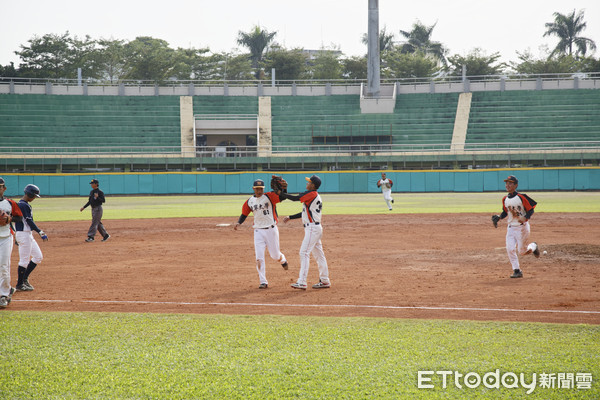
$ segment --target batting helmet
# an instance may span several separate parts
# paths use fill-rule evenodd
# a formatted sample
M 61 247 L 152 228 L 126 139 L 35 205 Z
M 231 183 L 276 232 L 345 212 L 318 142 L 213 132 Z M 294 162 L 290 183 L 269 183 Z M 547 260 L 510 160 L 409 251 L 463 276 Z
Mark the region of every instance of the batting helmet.
M 28 184 L 24 189 L 24 193 L 30 197 L 40 197 L 39 192 L 40 194 L 40 192 L 39 188 L 35 185 L 31 184 Z

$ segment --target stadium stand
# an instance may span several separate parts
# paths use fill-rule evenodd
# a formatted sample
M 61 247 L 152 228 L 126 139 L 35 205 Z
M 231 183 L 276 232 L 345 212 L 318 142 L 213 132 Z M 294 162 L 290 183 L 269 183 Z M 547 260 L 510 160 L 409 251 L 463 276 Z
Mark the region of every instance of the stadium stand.
M 574 90 L 522 91 L 490 92 L 474 92 L 470 111 L 468 131 L 466 139 L 466 150 L 482 144 L 491 144 L 561 142 L 566 146 L 577 141 L 597 141 L 600 137 L 600 90 Z
M 179 98 L 175 96 L 83 96 L 39 95 L 0 95 L 0 142 L 5 146 L 47 148 L 49 152 L 51 148 L 106 148 L 108 152 L 119 151 L 119 148 L 150 146 L 180 146 Z
M 349 95 L 327 96 L 277 96 L 272 98 L 272 112 L 273 146 L 301 146 L 315 144 L 375 144 L 418 145 L 425 149 L 433 147 L 437 149 L 449 149 L 451 141 L 458 98 L 458 93 L 449 94 L 420 94 L 402 95 L 397 97 L 394 114 L 360 114 L 360 97 Z

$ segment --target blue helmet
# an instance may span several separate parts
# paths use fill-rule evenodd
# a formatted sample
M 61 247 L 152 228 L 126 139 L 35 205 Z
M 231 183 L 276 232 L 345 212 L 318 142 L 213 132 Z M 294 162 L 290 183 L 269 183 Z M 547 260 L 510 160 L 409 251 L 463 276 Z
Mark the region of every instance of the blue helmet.
M 35 197 L 40 197 L 40 194 L 39 196 L 40 191 L 38 187 L 37 186 L 32 184 L 28 184 L 24 189 L 24 193 L 30 197 L 34 198 Z

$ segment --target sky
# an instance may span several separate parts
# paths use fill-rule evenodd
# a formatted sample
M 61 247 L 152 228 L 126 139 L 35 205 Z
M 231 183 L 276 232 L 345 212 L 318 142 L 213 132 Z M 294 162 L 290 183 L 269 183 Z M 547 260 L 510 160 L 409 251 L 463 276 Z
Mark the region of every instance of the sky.
M 249 32 L 256 24 L 271 32 L 277 32 L 276 41 L 288 48 L 300 47 L 305 49 L 338 48 L 347 56 L 365 55 L 368 49 L 360 40 L 368 28 L 368 0 L 308 0 L 298 1 L 276 0 L 171 0 L 167 1 L 105 0 L 94 2 L 83 0 L 30 0 L 26 2 L 0 0 L 2 19 L 0 26 L 0 65 L 19 64 L 20 60 L 14 53 L 36 35 L 69 33 L 82 39 L 87 35 L 94 39 L 119 39 L 130 41 L 139 36 L 149 36 L 167 41 L 172 48 L 209 48 L 213 53 L 226 52 L 247 52 L 235 43 L 239 31 Z M 422 1 L 379 0 L 379 27 L 396 34 L 396 41 L 402 41 L 399 30 L 409 31 L 417 20 L 428 26 L 436 24 L 431 39 L 444 44 L 451 54 L 465 55 L 475 48 L 481 48 L 486 55 L 500 52 L 502 62 L 518 61 L 517 52 L 530 51 L 537 59 L 543 55 L 543 45 L 553 49 L 558 41 L 555 37 L 544 37 L 545 23 L 554 21 L 553 12 L 570 13 L 573 9 L 585 11 L 584 20 L 588 25 L 582 36 L 592 38 L 600 48 L 600 0 L 506 0 L 501 2 L 484 0 Z M 595 57 L 600 56 L 600 49 L 595 52 Z

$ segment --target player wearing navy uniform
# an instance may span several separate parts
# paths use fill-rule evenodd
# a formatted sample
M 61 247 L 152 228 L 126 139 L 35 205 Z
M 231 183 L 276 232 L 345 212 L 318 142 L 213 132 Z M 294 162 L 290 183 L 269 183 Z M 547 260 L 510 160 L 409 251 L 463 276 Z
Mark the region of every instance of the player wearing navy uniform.
M 497 228 L 497 222 L 502 219 L 508 217 L 507 223 L 506 246 L 507 254 L 512 266 L 513 272 L 510 278 L 522 278 L 523 274 L 520 267 L 519 260 L 519 255 L 533 254 L 536 258 L 539 257 L 540 253 L 537 243 L 533 242 L 527 245 L 530 234 L 530 226 L 529 221 L 534 212 L 534 209 L 537 204 L 534 200 L 525 194 L 517 193 L 518 180 L 515 176 L 511 175 L 504 180 L 506 189 L 508 195 L 504 196 L 502 200 L 502 206 L 503 210 L 501 214 L 492 216 L 493 223 Z
M 253 212 L 254 218 L 254 241 L 256 262 L 256 266 L 259 277 L 259 289 L 268 289 L 268 282 L 266 276 L 265 250 L 268 249 L 271 258 L 278 261 L 286 271 L 289 267 L 285 256 L 280 250 L 279 231 L 277 226 L 278 216 L 276 209 L 276 204 L 283 200 L 281 196 L 273 192 L 264 193 L 265 184 L 263 180 L 258 179 L 254 181 L 253 186 L 254 195 L 245 202 L 242 207 L 242 213 L 234 227 L 234 231 L 244 222 L 249 214 Z
M 296 196 L 290 195 L 286 193 L 281 194 L 282 198 L 302 202 L 303 206 L 302 212 L 294 215 L 284 217 L 283 221 L 286 223 L 290 220 L 302 218 L 305 234 L 300 250 L 300 258 L 301 266 L 298 281 L 290 286 L 296 289 L 306 290 L 311 252 L 317 261 L 319 272 L 319 282 L 311 287 L 316 289 L 327 288 L 331 287 L 328 270 L 328 267 L 321 240 L 323 234 L 322 219 L 322 207 L 323 203 L 321 198 L 317 191 L 321 184 L 321 180 L 318 176 L 314 175 L 309 178 L 306 176 L 307 183 L 305 192 Z
M 34 231 L 38 233 L 43 241 L 47 241 L 48 237 L 34 222 L 32 210 L 30 203 L 40 196 L 40 190 L 36 185 L 30 184 L 25 187 L 23 198 L 19 201 L 18 205 L 23 215 L 23 221 L 15 223 L 16 235 L 16 240 L 19 245 L 19 254 L 18 277 L 16 288 L 17 291 L 31 291 L 35 289 L 29 282 L 29 276 L 39 263 L 42 261 L 43 257 L 41 250 L 32 233 Z

